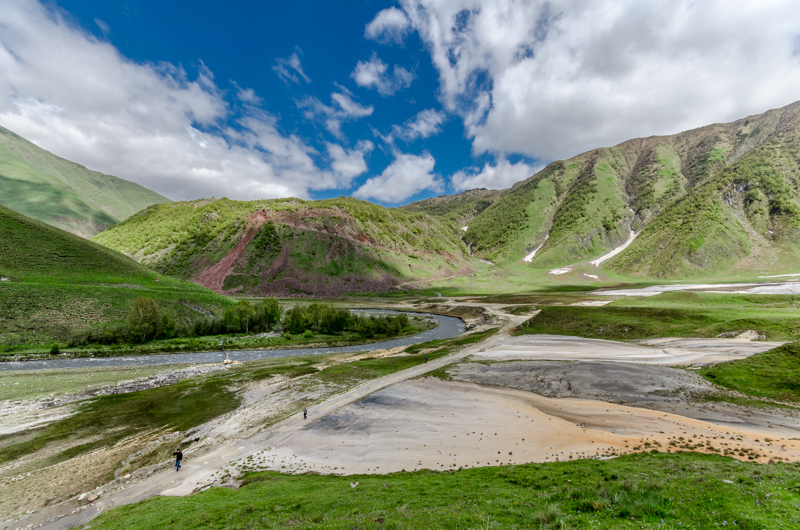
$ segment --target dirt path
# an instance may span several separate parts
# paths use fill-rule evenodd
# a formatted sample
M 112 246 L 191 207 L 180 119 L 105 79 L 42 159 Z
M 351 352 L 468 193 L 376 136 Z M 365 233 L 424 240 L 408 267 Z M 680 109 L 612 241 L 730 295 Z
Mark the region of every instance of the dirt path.
M 289 437 L 309 424 L 301 415 L 294 415 L 255 435 L 232 443 L 226 443 L 202 455 L 188 455 L 179 474 L 171 469 L 155 473 L 134 484 L 127 484 L 104 496 L 77 512 L 64 514 L 64 507 L 53 506 L 8 525 L 8 529 L 24 528 L 31 524 L 49 530 L 69 528 L 85 524 L 101 513 L 118 506 L 134 503 L 156 495 L 185 496 L 219 483 L 219 479 L 227 473 L 238 474 L 232 464 L 280 444 Z M 313 421 L 326 416 L 349 404 L 356 402 L 382 389 L 419 376 L 503 343 L 511 338 L 510 331 L 528 319 L 532 315 L 512 316 L 495 310 L 507 320 L 501 331 L 484 341 L 439 359 L 370 381 L 332 398 L 312 408 L 309 419 Z

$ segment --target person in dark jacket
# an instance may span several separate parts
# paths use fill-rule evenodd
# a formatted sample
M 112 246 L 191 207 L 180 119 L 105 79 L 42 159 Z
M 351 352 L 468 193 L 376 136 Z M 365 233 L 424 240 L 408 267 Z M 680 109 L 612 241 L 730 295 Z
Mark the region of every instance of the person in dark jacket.
M 182 452 L 180 448 L 178 448 L 173 454 L 174 457 L 175 455 L 175 461 L 176 473 L 180 469 L 183 456 Z

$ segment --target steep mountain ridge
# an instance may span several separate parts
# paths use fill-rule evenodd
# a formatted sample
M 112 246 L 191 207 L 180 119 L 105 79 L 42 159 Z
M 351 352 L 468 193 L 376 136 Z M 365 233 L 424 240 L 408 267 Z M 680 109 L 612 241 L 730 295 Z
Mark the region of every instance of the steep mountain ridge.
M 475 255 L 517 269 L 535 248 L 541 247 L 521 271 L 561 267 L 592 260 L 623 244 L 633 230 L 638 236 L 625 251 L 603 263 L 602 267 L 619 274 L 654 278 L 711 276 L 734 271 L 765 273 L 787 270 L 800 256 L 800 102 L 725 124 L 714 124 L 674 135 L 634 139 L 612 147 L 595 149 L 572 158 L 551 163 L 535 175 L 495 194 L 493 201 L 473 218 L 462 238 Z M 405 207 L 441 216 L 430 205 L 420 202 Z M 470 209 L 469 200 L 462 199 L 461 210 Z
M 79 164 L 66 160 L 38 147 L 20 136 L 0 126 L 0 204 L 33 218 L 84 237 L 90 237 L 152 204 L 170 202 L 167 198 L 137 184 L 109 175 L 90 170 Z
M 468 255 L 465 246 L 451 226 L 426 214 L 386 208 L 351 198 L 306 201 L 294 198 L 246 202 L 223 198 L 155 205 L 95 237 L 95 241 L 126 254 L 166 274 L 191 280 L 221 292 L 261 295 L 331 296 L 351 292 L 383 292 L 403 283 L 469 274 L 482 265 Z

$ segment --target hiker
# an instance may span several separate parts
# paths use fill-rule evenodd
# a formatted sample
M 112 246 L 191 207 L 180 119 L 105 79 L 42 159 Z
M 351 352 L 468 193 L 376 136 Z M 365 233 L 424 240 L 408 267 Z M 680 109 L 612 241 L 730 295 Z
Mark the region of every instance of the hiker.
M 423 362 L 427 363 L 428 361 L 428 357 L 426 354 L 425 359 L 425 361 Z
M 307 407 L 304 406 L 303 412 L 304 420 L 307 419 Z
M 180 448 L 177 448 L 173 455 L 176 459 L 175 463 L 176 471 L 176 473 L 180 469 L 183 456 L 182 452 Z

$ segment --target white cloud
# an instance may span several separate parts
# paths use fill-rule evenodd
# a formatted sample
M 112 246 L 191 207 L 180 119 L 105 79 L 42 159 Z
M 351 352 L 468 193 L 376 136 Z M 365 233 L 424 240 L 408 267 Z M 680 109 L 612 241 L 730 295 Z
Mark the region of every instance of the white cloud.
M 533 175 L 542 168 L 542 166 L 534 167 L 522 162 L 512 164 L 502 157 L 495 165 L 486 164 L 480 172 L 475 168 L 459 171 L 451 176 L 451 185 L 455 191 L 460 191 L 477 188 L 500 189 L 507 188 L 520 181 L 524 180 Z
M 394 125 L 392 133 L 390 137 L 399 138 L 408 141 L 413 141 L 417 139 L 424 139 L 435 135 L 441 132 L 445 117 L 443 112 L 432 109 L 427 109 L 420 112 L 411 119 L 405 122 L 402 126 Z
M 94 21 L 103 34 L 104 36 L 108 36 L 111 32 L 110 26 L 104 21 L 103 20 L 98 18 L 94 18 Z
M 232 81 L 230 82 L 236 87 L 237 91 L 237 95 L 238 99 L 244 103 L 255 105 L 259 105 L 263 103 L 263 99 L 258 96 L 253 88 L 242 88 L 238 86 L 239 85 Z
M 408 154 L 398 154 L 393 162 L 384 170 L 380 176 L 370 178 L 352 195 L 356 197 L 366 199 L 370 198 L 389 203 L 398 203 L 424 190 L 442 191 L 443 187 L 440 177 L 433 173 L 435 159 L 429 153 L 425 152 L 420 155 Z
M 379 12 L 371 22 L 365 27 L 365 37 L 369 39 L 376 40 L 382 42 L 393 42 L 401 43 L 406 34 L 409 32 L 409 22 L 403 11 L 394 7 L 390 7 Z
M 288 58 L 280 58 L 276 59 L 276 63 L 272 68 L 283 81 L 288 84 L 291 83 L 300 84 L 301 79 L 307 83 L 311 83 L 311 79 L 307 76 L 303 70 L 300 59 L 297 52 L 293 52 Z
M 367 166 L 364 157 L 372 151 L 374 147 L 373 143 L 368 140 L 363 140 L 358 142 L 355 148 L 349 151 L 337 144 L 327 143 L 327 148 L 330 159 L 332 160 L 331 167 L 334 173 L 340 176 L 338 187 L 342 187 L 346 188 L 351 185 L 353 178 L 367 171 Z
M 349 121 L 362 118 L 371 115 L 374 110 L 374 106 L 364 106 L 354 101 L 350 95 L 342 92 L 335 92 L 331 94 L 332 105 L 328 106 L 315 97 L 308 96 L 296 102 L 299 109 L 303 109 L 306 118 L 310 120 L 321 120 L 330 133 L 342 140 L 344 136 L 341 126 L 343 121 Z
M 391 95 L 398 91 L 409 87 L 414 79 L 414 75 L 409 71 L 395 64 L 390 74 L 389 66 L 376 56 L 378 55 L 374 53 L 368 62 L 359 61 L 351 75 L 358 85 L 362 87 L 374 88 L 382 95 L 387 96 Z
M 407 19 L 423 40 L 439 73 L 441 99 L 446 109 L 461 115 L 475 152 L 516 152 L 543 159 L 564 158 L 601 145 L 610 145 L 633 137 L 673 133 L 710 123 L 735 119 L 796 101 L 800 77 L 800 59 L 794 51 L 800 24 L 800 11 L 792 0 L 747 0 L 733 4 L 720 0 L 654 0 L 649 2 L 564 0 L 399 0 Z
M 4 0 L 0 5 L 0 124 L 48 150 L 94 169 L 134 181 L 176 200 L 216 195 L 242 199 L 294 196 L 307 197 L 310 190 L 335 187 L 353 178 L 354 167 L 345 167 L 335 148 L 329 161 L 298 137 L 281 133 L 276 118 L 250 105 L 231 110 L 210 71 L 202 65 L 194 80 L 181 68 L 168 63 L 155 64 L 134 62 L 121 55 L 116 48 L 79 29 L 58 15 L 29 0 Z M 246 89 L 238 97 L 253 103 L 258 97 Z M 234 111 L 240 116 L 235 128 L 227 125 Z M 332 169 L 319 169 L 316 160 L 321 160 Z M 357 161 L 357 150 L 344 153 Z

